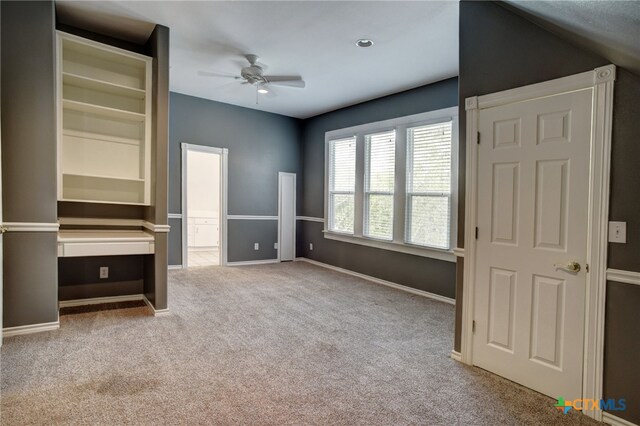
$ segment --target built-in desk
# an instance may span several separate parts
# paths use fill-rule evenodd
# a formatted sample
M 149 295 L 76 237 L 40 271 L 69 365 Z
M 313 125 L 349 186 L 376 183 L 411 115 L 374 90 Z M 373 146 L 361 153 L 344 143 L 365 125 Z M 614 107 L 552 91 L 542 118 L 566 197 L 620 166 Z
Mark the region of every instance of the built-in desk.
M 61 230 L 58 234 L 58 257 L 108 256 L 115 255 L 126 255 L 153 254 L 155 250 L 154 239 L 154 235 L 142 230 Z

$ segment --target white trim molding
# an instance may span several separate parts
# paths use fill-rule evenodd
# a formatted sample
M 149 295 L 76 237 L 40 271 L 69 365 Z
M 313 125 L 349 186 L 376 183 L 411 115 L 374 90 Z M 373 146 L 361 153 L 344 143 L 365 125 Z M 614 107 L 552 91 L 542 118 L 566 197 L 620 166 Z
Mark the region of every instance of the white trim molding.
M 2 333 L 2 337 L 4 338 L 35 333 L 47 331 L 52 331 L 56 330 L 60 328 L 59 320 L 53 322 L 11 327 L 3 328 Z
M 79 299 L 59 301 L 58 305 L 60 309 L 61 308 L 92 305 L 108 303 L 114 303 L 134 301 L 143 301 L 145 295 L 139 294 L 132 294 L 134 295 L 113 296 L 93 298 Z
M 381 279 L 328 264 L 307 258 L 303 257 L 299 257 L 294 260 L 309 263 L 321 267 L 339 272 L 348 275 L 360 278 L 371 282 L 400 290 L 406 292 L 446 303 L 451 305 L 455 305 L 455 299 L 439 295 L 410 287 L 389 281 Z
M 166 233 L 170 232 L 170 226 L 168 225 L 153 224 L 153 223 L 144 220 L 142 225 L 144 228 L 156 233 Z
M 180 213 L 168 213 L 168 219 L 182 219 L 182 214 Z
M 453 254 L 457 257 L 461 257 L 464 258 L 465 250 L 466 249 L 462 248 L 457 247 L 452 250 Z
M 3 222 L 1 225 L 5 227 L 7 232 L 58 232 L 60 225 L 57 223 L 45 223 L 23 222 Z
M 640 272 L 629 271 L 613 269 L 607 269 L 606 274 L 606 280 L 610 281 L 629 284 L 640 285 Z
M 610 413 L 606 412 L 602 412 L 602 421 L 607 424 L 615 426 L 638 426 L 638 425 L 627 420 L 621 418 Z
M 171 227 L 167 224 L 157 224 L 141 219 L 129 219 L 95 218 L 62 217 L 61 217 L 60 216 L 57 226 L 64 225 L 89 226 L 123 227 L 141 227 L 156 233 L 168 233 Z
M 153 305 L 147 298 L 147 297 L 143 295 L 142 299 L 146 304 L 148 306 L 152 313 L 155 317 L 162 316 L 166 316 L 170 314 L 170 312 L 168 308 L 160 309 L 156 309 Z
M 179 264 L 181 265 L 168 265 L 168 270 L 174 270 L 183 269 L 183 265 Z
M 244 266 L 255 265 L 268 264 L 279 263 L 281 262 L 277 259 L 268 259 L 264 260 L 241 261 L 227 262 L 227 266 Z
M 278 216 L 255 215 L 228 215 L 227 218 L 229 220 L 271 220 L 276 221 L 278 220 Z
M 323 223 L 325 222 L 325 219 L 320 217 L 301 216 L 296 216 L 296 220 L 300 220 L 307 221 Z
M 431 248 L 415 246 L 404 243 L 399 243 L 392 241 L 384 241 L 363 237 L 359 237 L 331 232 L 323 230 L 324 238 L 339 241 L 393 251 L 450 262 L 455 262 L 455 256 L 452 251 L 435 249 Z
M 473 365 L 473 340 L 472 325 L 474 320 L 476 243 L 474 230 L 477 225 L 477 195 L 478 127 L 480 110 L 497 106 L 586 89 L 591 89 L 593 94 L 593 116 L 591 134 L 588 228 L 588 257 L 586 261 L 591 267 L 586 281 L 583 375 L 582 398 L 600 400 L 602 396 L 606 279 L 609 196 L 610 165 L 614 84 L 616 69 L 613 64 L 584 73 L 491 94 L 465 99 L 466 119 L 467 157 L 466 164 L 465 254 L 462 304 L 462 339 L 461 356 L 464 363 Z M 603 418 L 601 410 L 585 409 L 583 413 L 599 421 Z
M 453 350 L 452 350 L 450 355 L 453 360 L 460 362 L 462 362 L 461 356 L 460 352 Z

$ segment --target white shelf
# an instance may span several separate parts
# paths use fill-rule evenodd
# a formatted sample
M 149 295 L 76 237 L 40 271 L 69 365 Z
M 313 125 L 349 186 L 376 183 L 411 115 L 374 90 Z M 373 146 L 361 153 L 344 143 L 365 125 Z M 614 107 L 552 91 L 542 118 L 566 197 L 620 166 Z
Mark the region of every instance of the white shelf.
M 87 174 L 71 173 L 63 172 L 63 176 L 69 176 L 82 178 L 97 179 L 114 180 L 119 181 L 140 182 L 144 182 L 144 179 L 137 178 L 133 178 L 114 176 L 97 175 Z
M 83 139 L 93 140 L 105 142 L 117 143 L 137 146 L 141 145 L 142 141 L 138 139 L 126 138 L 117 136 L 86 131 L 81 131 L 69 129 L 63 129 L 62 133 L 64 137 L 65 136 L 69 136 L 78 138 Z
M 154 236 L 144 231 L 94 230 L 64 230 L 58 232 L 58 257 L 110 256 L 117 255 L 153 254 L 155 250 Z
M 64 84 L 75 86 L 98 91 L 106 92 L 117 95 L 139 99 L 144 99 L 146 95 L 145 91 L 141 89 L 92 78 L 66 72 L 63 72 L 62 75 Z
M 146 118 L 145 114 L 101 106 L 87 103 L 64 99 L 62 102 L 64 110 L 66 109 L 98 115 L 139 122 L 144 122 Z
M 151 205 L 151 106 L 152 58 L 68 34 L 58 32 L 57 42 L 58 140 L 58 200 L 63 201 L 106 204 L 139 205 Z

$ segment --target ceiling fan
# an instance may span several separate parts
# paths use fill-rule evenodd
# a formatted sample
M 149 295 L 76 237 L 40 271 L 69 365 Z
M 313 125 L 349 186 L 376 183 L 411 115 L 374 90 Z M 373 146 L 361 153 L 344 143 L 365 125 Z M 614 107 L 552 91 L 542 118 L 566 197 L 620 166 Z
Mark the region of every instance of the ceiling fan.
M 242 80 L 240 84 L 249 84 L 255 86 L 258 93 L 269 94 L 269 86 L 282 86 L 298 88 L 305 88 L 305 83 L 300 76 L 290 75 L 265 75 L 264 73 L 266 66 L 258 62 L 258 56 L 251 54 L 246 54 L 245 57 L 249 65 L 240 69 L 240 76 L 206 71 L 199 71 L 198 75 L 228 78 L 232 78 L 236 80 Z

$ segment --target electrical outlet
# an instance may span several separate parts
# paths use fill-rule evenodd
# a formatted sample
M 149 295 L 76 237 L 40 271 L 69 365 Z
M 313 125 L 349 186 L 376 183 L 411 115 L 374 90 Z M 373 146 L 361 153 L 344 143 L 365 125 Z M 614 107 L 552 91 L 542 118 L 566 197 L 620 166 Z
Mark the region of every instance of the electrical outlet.
M 255 251 L 259 250 L 259 243 L 254 243 L 254 250 L 257 250 Z
M 278 247 L 278 243 L 276 243 L 278 242 L 274 243 L 274 249 L 276 249 L 277 251 Z
M 309 250 L 312 251 L 313 251 L 313 243 L 309 243 Z
M 100 279 L 104 279 L 109 277 L 109 268 L 107 267 L 100 267 L 99 276 L 100 274 Z
M 614 243 L 626 243 L 626 222 L 618 222 L 610 221 L 609 224 L 609 234 L 608 241 Z

